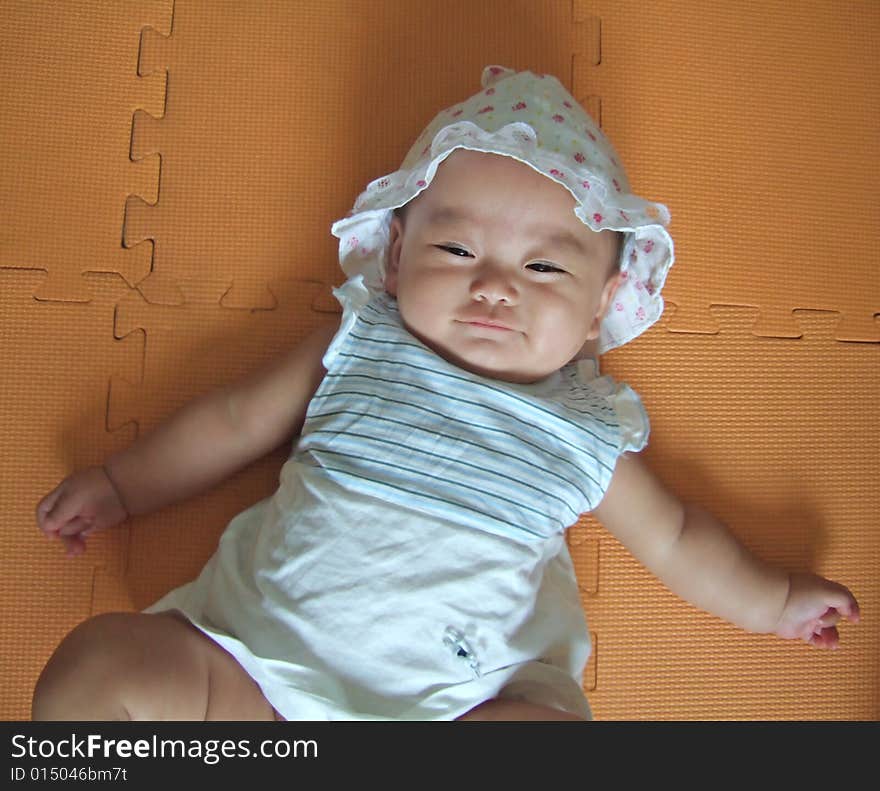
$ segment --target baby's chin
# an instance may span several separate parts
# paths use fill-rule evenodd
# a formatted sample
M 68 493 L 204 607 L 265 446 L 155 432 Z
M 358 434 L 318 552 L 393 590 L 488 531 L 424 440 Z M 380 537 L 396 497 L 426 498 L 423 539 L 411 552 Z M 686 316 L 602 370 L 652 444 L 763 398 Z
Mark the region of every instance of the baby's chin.
M 542 366 L 536 361 L 529 365 L 522 355 L 515 356 L 510 354 L 497 355 L 480 352 L 447 349 L 422 338 L 422 342 L 445 360 L 462 369 L 488 379 L 520 384 L 527 384 L 541 381 L 558 371 L 557 366 L 547 370 L 546 363 Z
M 470 337 L 457 332 L 438 338 L 411 325 L 401 313 L 403 324 L 407 331 L 444 360 L 462 369 L 488 379 L 524 384 L 540 382 L 556 373 L 567 364 L 577 358 L 578 349 L 584 350 L 582 346 L 564 351 L 555 347 L 550 354 L 531 347 L 528 335 L 516 332 L 517 340 L 512 342 L 502 337 L 494 340 L 491 335 L 480 337 Z

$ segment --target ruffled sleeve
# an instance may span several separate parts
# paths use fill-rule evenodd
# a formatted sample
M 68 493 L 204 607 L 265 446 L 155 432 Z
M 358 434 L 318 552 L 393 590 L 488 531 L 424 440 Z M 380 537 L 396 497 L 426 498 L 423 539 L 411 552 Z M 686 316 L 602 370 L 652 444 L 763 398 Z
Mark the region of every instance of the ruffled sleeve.
M 619 453 L 641 451 L 647 446 L 650 430 L 650 421 L 639 396 L 632 388 L 608 375 L 600 376 L 598 362 L 589 358 L 578 361 L 578 375 L 581 382 L 587 383 L 592 391 L 601 395 L 616 415 L 619 427 Z
M 649 419 L 641 400 L 635 391 L 625 384 L 617 384 L 616 389 L 609 398 L 609 402 L 616 412 L 619 422 L 620 432 L 620 453 L 629 451 L 636 452 L 641 451 L 647 445 L 650 429 Z
M 333 289 L 333 294 L 342 306 L 343 312 L 339 329 L 327 349 L 322 360 L 324 368 L 330 371 L 342 345 L 355 323 L 358 315 L 371 298 L 371 293 L 365 284 L 363 275 L 356 275 L 348 280 L 341 286 Z

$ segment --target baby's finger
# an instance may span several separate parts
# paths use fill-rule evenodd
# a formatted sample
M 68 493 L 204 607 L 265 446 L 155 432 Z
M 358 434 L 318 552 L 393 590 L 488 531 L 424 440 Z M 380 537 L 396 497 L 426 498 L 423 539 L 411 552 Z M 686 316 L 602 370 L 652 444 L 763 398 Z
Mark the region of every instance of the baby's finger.
M 843 613 L 847 620 L 853 623 L 858 623 L 860 619 L 860 609 L 857 600 L 851 596 L 851 600 L 848 608 Z
M 72 536 L 62 536 L 62 540 L 65 548 L 67 557 L 73 557 L 84 553 L 86 549 L 86 544 L 82 537 L 78 535 L 74 535 Z
M 93 527 L 93 524 L 91 520 L 80 517 L 76 517 L 62 526 L 58 531 L 58 534 L 62 537 L 78 535 Z
M 837 629 L 833 626 L 812 635 L 808 642 L 813 646 L 819 648 L 824 648 L 837 649 L 839 646 L 839 635 Z
M 36 510 L 36 515 L 38 526 L 44 530 L 51 530 L 52 526 L 50 523 L 52 512 L 58 500 L 62 493 L 62 487 L 59 486 L 43 498 L 39 503 Z
M 860 615 L 858 603 L 852 593 L 845 586 L 838 584 L 834 584 L 837 590 L 827 597 L 827 605 L 836 609 L 843 617 L 852 622 L 858 622 Z
M 822 628 L 834 626 L 840 621 L 841 615 L 835 608 L 829 608 L 819 619 L 817 627 Z

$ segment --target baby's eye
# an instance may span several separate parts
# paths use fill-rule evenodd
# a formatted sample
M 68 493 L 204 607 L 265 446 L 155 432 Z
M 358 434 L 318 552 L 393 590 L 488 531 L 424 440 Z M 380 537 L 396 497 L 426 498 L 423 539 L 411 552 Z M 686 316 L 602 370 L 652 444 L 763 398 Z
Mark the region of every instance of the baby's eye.
M 564 270 L 551 264 L 544 262 L 536 262 L 528 265 L 528 268 L 539 273 L 564 273 Z
M 470 255 L 466 250 L 454 246 L 448 245 L 438 245 L 439 248 L 459 257 L 466 257 Z

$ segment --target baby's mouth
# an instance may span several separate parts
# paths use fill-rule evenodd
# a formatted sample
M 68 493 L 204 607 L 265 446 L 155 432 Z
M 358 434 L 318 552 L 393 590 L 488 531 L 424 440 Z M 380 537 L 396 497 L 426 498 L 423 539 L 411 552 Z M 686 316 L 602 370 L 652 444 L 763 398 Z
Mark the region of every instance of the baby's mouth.
M 508 320 L 504 320 L 493 315 L 476 313 L 470 314 L 466 312 L 456 319 L 457 322 L 469 326 L 494 331 L 501 333 L 508 332 L 515 332 L 519 329 Z
M 467 325 L 503 332 L 512 332 L 513 328 L 501 322 L 499 322 L 492 320 L 484 319 L 482 320 L 470 320 L 463 323 L 469 324 Z

